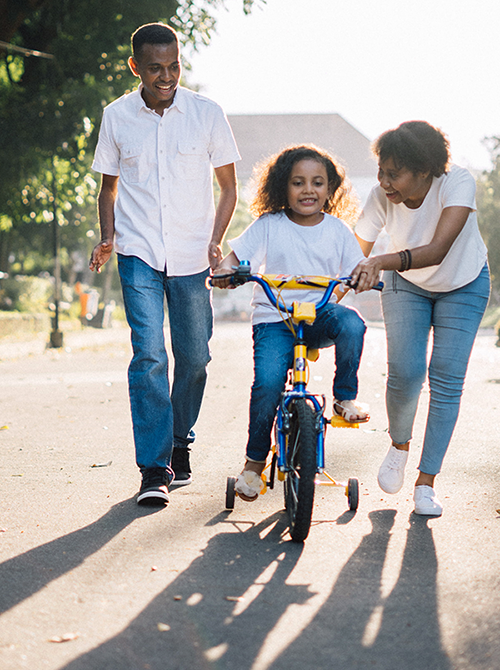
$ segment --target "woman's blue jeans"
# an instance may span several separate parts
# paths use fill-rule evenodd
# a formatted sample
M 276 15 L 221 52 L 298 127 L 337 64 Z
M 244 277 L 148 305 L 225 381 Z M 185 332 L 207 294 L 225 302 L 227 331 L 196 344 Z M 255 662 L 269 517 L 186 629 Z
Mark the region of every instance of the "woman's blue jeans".
M 155 270 L 137 257 L 118 255 L 118 265 L 127 319 L 131 329 L 133 357 L 128 370 L 129 391 L 137 465 L 142 470 L 154 467 L 168 467 L 169 477 L 173 474 L 169 467 L 173 445 L 186 446 L 194 440 L 193 427 L 198 417 L 206 381 L 210 355 L 208 343 L 212 335 L 213 321 L 210 292 L 204 284 L 209 270 L 194 275 L 168 277 L 165 272 Z M 169 384 L 167 356 L 164 337 L 164 304 L 166 296 L 172 349 L 175 364 L 171 394 Z
M 423 449 L 418 470 L 431 475 L 439 473 L 458 418 L 465 377 L 472 347 L 489 298 L 490 283 L 488 268 L 486 264 L 478 277 L 466 286 L 450 292 L 431 293 L 416 286 L 395 272 L 385 272 L 383 279 L 385 285 L 382 295 L 382 304 L 387 336 L 388 354 L 388 376 L 386 398 L 390 435 L 395 444 L 404 444 L 412 438 L 412 431 L 420 393 L 427 374 L 429 380 L 430 400 Z M 431 330 L 433 334 L 432 348 L 429 364 L 427 356 L 429 337 Z
M 294 336 L 285 323 L 281 321 L 274 323 L 263 323 L 253 326 L 254 362 L 254 380 L 251 392 L 250 407 L 249 436 L 246 452 L 248 458 L 255 461 L 265 461 L 271 445 L 271 432 L 276 413 L 286 381 L 288 370 L 293 366 L 293 352 Z M 335 359 L 336 369 L 333 387 L 334 397 L 339 400 L 352 400 L 357 397 L 358 385 L 357 374 L 360 362 L 366 328 L 364 321 L 354 309 L 332 303 L 319 313 L 314 323 L 304 327 L 304 338 L 308 347 L 314 349 L 330 347 L 335 344 Z

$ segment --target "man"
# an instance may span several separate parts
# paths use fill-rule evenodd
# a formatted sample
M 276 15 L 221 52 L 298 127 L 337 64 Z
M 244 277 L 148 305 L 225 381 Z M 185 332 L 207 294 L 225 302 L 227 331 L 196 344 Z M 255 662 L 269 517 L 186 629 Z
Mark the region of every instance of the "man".
M 92 168 L 103 175 L 98 201 L 101 241 L 92 252 L 90 268 L 99 272 L 115 247 L 127 319 L 131 329 L 133 356 L 128 372 L 129 390 L 137 464 L 142 474 L 142 485 L 137 497 L 138 504 L 167 504 L 169 485 L 185 485 L 192 482 L 188 445 L 194 441 L 193 428 L 199 413 L 206 380 L 206 368 L 210 358 L 208 343 L 212 333 L 212 310 L 209 291 L 205 287 L 206 277 L 222 258 L 221 242 L 235 208 L 237 197 L 235 165 L 239 155 L 230 127 L 221 108 L 210 100 L 180 86 L 181 68 L 177 35 L 169 26 L 157 23 L 142 26 L 132 36 L 132 57 L 128 59 L 131 70 L 141 81 L 139 89 L 119 98 L 105 108 Z M 169 387 L 168 364 L 163 331 L 165 296 L 167 304 L 172 348 L 175 365 L 172 392 Z M 212 166 L 220 188 L 220 198 L 215 211 L 212 184 Z

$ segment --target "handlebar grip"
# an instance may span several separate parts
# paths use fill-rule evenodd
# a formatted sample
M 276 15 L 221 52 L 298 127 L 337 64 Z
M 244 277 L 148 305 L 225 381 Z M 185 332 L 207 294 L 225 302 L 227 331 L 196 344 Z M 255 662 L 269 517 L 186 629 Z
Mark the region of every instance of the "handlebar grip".
M 384 282 L 380 281 L 369 290 L 373 290 L 382 291 L 384 287 Z M 345 281 L 346 285 L 355 290 L 357 288 L 358 282 L 352 283 L 352 281 Z

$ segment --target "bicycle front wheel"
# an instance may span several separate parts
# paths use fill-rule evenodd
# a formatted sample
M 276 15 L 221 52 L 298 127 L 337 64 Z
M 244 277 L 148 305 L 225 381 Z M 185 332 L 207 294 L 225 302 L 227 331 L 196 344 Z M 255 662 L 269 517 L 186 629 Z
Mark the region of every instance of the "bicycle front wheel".
M 316 451 L 317 437 L 314 410 L 302 397 L 292 402 L 290 410 L 290 433 L 287 438 L 286 461 L 287 468 L 284 491 L 285 495 L 285 507 L 288 513 L 290 533 L 293 542 L 304 542 L 309 532 L 313 508 L 316 468 Z

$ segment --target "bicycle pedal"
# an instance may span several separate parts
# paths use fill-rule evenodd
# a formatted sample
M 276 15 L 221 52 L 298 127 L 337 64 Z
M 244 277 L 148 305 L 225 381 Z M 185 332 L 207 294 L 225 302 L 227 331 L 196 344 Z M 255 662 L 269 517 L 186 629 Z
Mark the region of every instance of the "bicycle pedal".
M 325 422 L 336 428 L 359 428 L 360 424 L 359 422 L 354 422 L 356 423 L 346 421 L 344 418 L 338 415 L 334 415 L 329 419 L 325 418 Z

